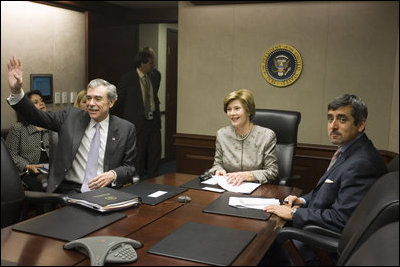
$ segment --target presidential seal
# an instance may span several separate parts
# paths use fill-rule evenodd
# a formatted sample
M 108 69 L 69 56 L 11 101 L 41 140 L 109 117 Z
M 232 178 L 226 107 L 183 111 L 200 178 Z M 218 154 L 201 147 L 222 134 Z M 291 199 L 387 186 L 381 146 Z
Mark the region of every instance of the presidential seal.
M 299 77 L 301 73 L 303 64 L 302 59 L 298 51 L 293 47 L 289 45 L 285 44 L 277 44 L 267 50 L 263 57 L 261 64 L 261 70 L 264 78 L 271 84 L 278 87 L 283 87 L 288 86 L 295 82 Z

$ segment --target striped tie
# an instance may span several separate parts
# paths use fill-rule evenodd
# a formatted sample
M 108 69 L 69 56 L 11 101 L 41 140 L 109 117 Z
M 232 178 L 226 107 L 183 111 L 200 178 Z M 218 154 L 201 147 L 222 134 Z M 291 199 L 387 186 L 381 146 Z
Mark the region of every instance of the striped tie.
M 86 165 L 85 176 L 82 185 L 81 190 L 82 194 L 84 192 L 90 191 L 87 184 L 89 181 L 97 176 L 98 163 L 98 159 L 100 143 L 100 133 L 99 128 L 100 130 L 100 124 L 96 123 L 94 127 L 96 127 L 96 131 L 92 139 L 88 155 L 87 166 Z
M 334 154 L 327 169 L 328 172 L 330 169 L 335 163 L 340 153 L 340 148 L 338 148 Z
M 143 75 L 144 93 L 144 108 L 146 119 L 148 115 L 148 114 L 151 110 L 151 97 L 150 92 L 151 88 L 150 85 L 150 81 L 146 74 L 144 77 Z

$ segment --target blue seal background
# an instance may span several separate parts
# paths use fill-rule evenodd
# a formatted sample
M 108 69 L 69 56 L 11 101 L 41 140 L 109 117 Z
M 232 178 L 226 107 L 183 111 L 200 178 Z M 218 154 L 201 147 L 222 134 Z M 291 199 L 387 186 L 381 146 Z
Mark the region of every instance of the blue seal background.
M 269 76 L 273 79 L 279 81 L 285 81 L 291 78 L 295 72 L 297 66 L 297 62 L 295 57 L 290 51 L 282 49 L 278 49 L 270 54 L 266 62 L 266 70 Z M 280 76 L 278 74 L 277 69 L 275 65 L 274 58 L 278 56 L 283 55 L 289 58 L 290 62 L 289 63 L 290 70 L 286 75 Z

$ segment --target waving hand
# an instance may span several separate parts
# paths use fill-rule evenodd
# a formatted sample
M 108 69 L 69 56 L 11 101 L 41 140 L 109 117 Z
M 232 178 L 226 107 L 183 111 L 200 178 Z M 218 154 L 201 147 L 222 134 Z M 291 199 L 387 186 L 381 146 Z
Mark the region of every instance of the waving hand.
M 23 81 L 23 68 L 21 59 L 16 60 L 13 56 L 9 61 L 7 64 L 8 70 L 8 78 L 10 89 L 11 89 L 11 93 L 15 94 L 19 94 L 22 87 Z

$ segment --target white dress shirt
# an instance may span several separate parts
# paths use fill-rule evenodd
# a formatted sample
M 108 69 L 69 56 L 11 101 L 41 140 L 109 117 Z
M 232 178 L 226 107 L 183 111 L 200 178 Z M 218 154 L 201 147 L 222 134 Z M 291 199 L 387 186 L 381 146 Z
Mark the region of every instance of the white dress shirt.
M 72 167 L 66 174 L 66 180 L 78 183 L 82 183 L 84 178 L 88 156 L 90 148 L 91 141 L 96 131 L 94 126 L 97 122 L 92 119 L 86 129 L 80 144 L 76 155 L 72 163 Z M 100 143 L 97 174 L 98 175 L 104 172 L 104 160 L 105 150 L 108 133 L 109 119 L 109 115 L 107 118 L 100 122 Z M 93 179 L 93 177 L 89 179 Z
M 136 70 L 139 76 L 140 84 L 141 86 L 142 96 L 143 104 L 145 101 L 145 86 L 143 83 L 143 77 L 146 75 L 140 71 L 138 67 Z M 155 111 L 155 107 L 153 91 L 152 83 L 151 82 L 149 78 L 150 94 L 150 111 L 154 112 Z

